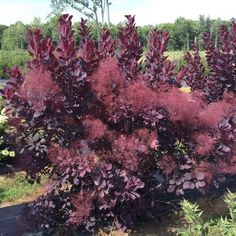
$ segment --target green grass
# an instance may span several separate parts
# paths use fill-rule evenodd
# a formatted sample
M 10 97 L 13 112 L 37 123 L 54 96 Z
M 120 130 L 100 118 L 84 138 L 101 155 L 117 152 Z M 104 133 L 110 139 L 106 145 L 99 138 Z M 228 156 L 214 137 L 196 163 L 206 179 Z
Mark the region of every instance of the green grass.
M 35 194 L 39 188 L 44 183 L 45 183 L 47 178 L 45 176 L 42 180 L 42 184 L 36 184 L 38 183 L 32 184 L 28 183 L 26 179 L 25 178 L 25 173 L 23 172 L 17 172 L 17 173 L 0 176 L 0 205 L 1 205 L 8 202 L 17 202 L 21 201 L 24 202 L 24 198 L 32 194 Z
M 166 51 L 165 54 L 166 55 L 171 59 L 179 59 L 183 57 L 185 52 L 186 51 Z M 200 51 L 200 55 L 203 59 L 205 56 L 205 51 Z M 192 52 L 191 50 L 190 53 Z
M 186 52 L 182 51 L 167 51 L 166 50 L 165 55 L 169 57 L 168 58 L 176 64 L 177 68 L 178 70 L 180 66 L 185 64 L 184 57 L 184 53 Z M 205 51 L 200 51 L 200 56 L 204 65 L 206 65 Z M 192 51 L 189 52 L 192 53 Z
M 167 51 L 163 54 L 166 56 L 174 63 L 175 67 L 175 72 L 177 72 L 180 67 L 180 66 L 185 65 L 186 65 L 186 63 L 184 59 L 184 55 L 185 51 Z M 207 66 L 205 54 L 205 51 L 200 51 L 200 56 L 202 60 L 203 65 Z M 141 60 L 143 63 L 145 59 L 145 56 L 146 52 L 144 52 L 142 57 Z M 192 53 L 192 51 L 189 52 Z

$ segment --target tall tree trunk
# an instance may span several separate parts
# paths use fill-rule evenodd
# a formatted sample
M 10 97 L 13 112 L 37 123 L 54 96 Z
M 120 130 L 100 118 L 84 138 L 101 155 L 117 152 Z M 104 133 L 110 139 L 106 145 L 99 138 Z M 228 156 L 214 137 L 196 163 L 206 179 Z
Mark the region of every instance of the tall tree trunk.
M 101 11 L 102 25 L 104 25 L 104 18 L 105 8 L 105 4 L 104 0 L 100 0 Z
M 109 4 L 109 0 L 106 0 L 107 14 L 108 24 L 109 26 L 111 22 L 110 19 L 110 11 Z
M 98 13 L 97 9 L 98 9 L 97 7 L 96 0 L 93 0 L 93 9 L 92 7 L 93 11 L 92 9 L 94 15 L 94 19 L 96 24 L 96 29 L 97 39 L 100 40 L 100 29 L 99 24 Z
M 218 31 L 216 32 L 215 41 L 215 48 L 219 47 L 218 46 Z
M 189 33 L 187 33 L 186 36 L 186 42 L 187 46 L 186 44 L 187 48 L 186 46 L 188 52 L 190 48 L 189 37 Z
M 98 17 L 97 12 L 98 11 L 94 11 L 96 25 L 96 29 L 97 39 L 100 40 L 100 30 Z
M 213 36 L 214 26 L 211 26 L 210 29 L 210 37 L 212 40 Z

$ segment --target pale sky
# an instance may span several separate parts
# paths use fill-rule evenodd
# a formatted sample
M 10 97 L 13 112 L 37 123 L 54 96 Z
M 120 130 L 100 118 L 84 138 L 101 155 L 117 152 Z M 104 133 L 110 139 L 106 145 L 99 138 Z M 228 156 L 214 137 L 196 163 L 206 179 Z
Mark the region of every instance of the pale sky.
M 113 0 L 111 7 L 111 21 L 115 24 L 123 21 L 126 14 L 136 15 L 136 19 L 137 25 L 156 24 L 167 22 L 173 22 L 176 18 L 181 16 L 190 19 L 198 19 L 199 15 L 210 16 L 212 19 L 220 17 L 224 20 L 229 20 L 232 18 L 236 18 L 236 0 Z M 19 20 L 25 23 L 31 23 L 34 17 L 40 17 L 44 22 L 51 11 L 50 6 L 50 0 L 0 0 L 0 24 L 9 25 Z M 74 20 L 79 20 L 81 16 L 78 12 L 68 9 L 67 12 L 74 15 Z

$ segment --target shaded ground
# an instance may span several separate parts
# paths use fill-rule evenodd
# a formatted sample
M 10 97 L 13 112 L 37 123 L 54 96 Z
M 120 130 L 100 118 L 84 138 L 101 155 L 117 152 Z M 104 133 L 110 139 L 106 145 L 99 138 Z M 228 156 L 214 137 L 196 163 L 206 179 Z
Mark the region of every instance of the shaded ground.
M 131 234 L 125 234 L 117 232 L 113 232 L 109 234 L 107 234 L 101 231 L 96 236 L 155 236 L 176 236 L 178 228 L 182 227 L 185 223 L 184 217 L 181 212 L 176 211 L 171 214 L 161 216 L 160 218 L 147 222 L 143 222 L 137 227 L 137 231 Z M 0 236 L 15 236 L 28 235 L 23 233 L 27 227 L 19 221 L 18 216 L 20 215 L 21 211 L 25 204 L 21 204 L 15 206 L 0 208 Z M 204 217 L 209 218 L 215 217 L 220 215 L 224 215 L 227 213 L 227 209 L 222 197 L 216 199 L 212 199 L 204 197 L 201 197 L 197 202 L 204 211 Z
M 20 221 L 21 212 L 25 205 L 24 203 L 30 202 L 36 199 L 40 196 L 45 192 L 45 184 L 47 180 L 47 177 L 43 177 L 42 184 L 35 184 L 31 185 L 26 181 L 24 172 L 14 172 L 16 173 L 11 173 L 0 175 L 0 236 L 19 236 L 26 235 L 23 233 L 27 232 L 27 227 L 24 223 Z
M 186 220 L 185 222 L 184 216 L 181 210 L 176 210 L 171 213 L 165 214 L 164 213 L 160 215 L 160 218 L 148 221 L 143 222 L 138 225 L 136 232 L 129 234 L 116 234 L 116 231 L 110 234 L 106 234 L 101 232 L 97 236 L 176 236 L 179 229 L 186 225 Z M 199 197 L 194 202 L 198 204 L 200 208 L 204 211 L 203 218 L 208 219 L 215 218 L 221 216 L 225 216 L 228 212 L 227 206 L 224 201 L 224 196 L 222 193 L 222 196 L 218 196 L 214 198 L 205 196 Z
M 0 236 L 18 236 L 24 235 L 23 230 L 26 228 L 18 218 L 24 205 L 20 203 L 30 202 L 36 199 L 45 192 L 45 185 L 29 185 L 24 179 L 24 173 L 20 172 L 19 173 L 4 175 L 0 175 Z M 114 232 L 107 234 L 101 231 L 96 236 L 158 236 L 173 236 L 177 234 L 178 228 L 182 227 L 185 223 L 185 221 L 181 211 L 175 208 L 175 211 L 171 211 L 167 210 L 157 214 L 159 217 L 153 220 L 139 223 L 136 231 L 131 234 L 125 234 Z M 227 214 L 227 208 L 223 199 L 223 189 L 222 192 L 213 198 L 211 197 L 195 196 L 194 200 L 204 212 L 203 216 L 207 219 L 219 216 L 223 216 Z M 176 204 L 176 200 L 168 202 L 165 202 L 166 208 L 173 209 Z
M 0 235 L 3 236 L 15 236 L 22 235 L 22 233 L 24 230 L 24 225 L 20 224 L 18 218 L 19 217 L 24 206 L 24 204 L 22 204 L 18 205 L 9 207 L 0 208 Z

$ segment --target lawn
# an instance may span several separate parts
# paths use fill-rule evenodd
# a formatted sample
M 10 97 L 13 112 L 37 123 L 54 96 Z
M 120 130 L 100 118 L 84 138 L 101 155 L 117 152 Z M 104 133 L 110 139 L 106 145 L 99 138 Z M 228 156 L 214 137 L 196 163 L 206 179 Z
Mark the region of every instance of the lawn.
M 178 69 L 179 69 L 181 65 L 185 64 L 184 57 L 184 53 L 186 52 L 182 51 L 166 51 L 164 54 L 173 62 L 174 62 L 177 68 Z M 205 51 L 200 51 L 199 53 L 201 58 L 204 65 L 206 66 L 206 64 Z M 192 51 L 189 52 L 192 53 Z
M 26 179 L 25 178 L 25 172 L 17 172 L 12 174 L 2 175 L 0 177 L 0 207 L 1 207 L 18 204 L 21 203 L 34 200 L 44 192 L 44 186 L 46 182 L 47 178 L 45 177 L 42 178 L 42 183 L 40 184 L 35 183 L 33 184 L 28 183 Z
M 185 51 L 167 51 L 163 53 L 165 54 L 164 55 L 168 57 L 168 59 L 169 59 L 174 63 L 176 67 L 175 71 L 176 73 L 181 66 L 186 64 L 184 57 Z M 199 53 L 202 60 L 202 63 L 206 66 L 207 66 L 205 54 L 205 51 L 200 51 Z M 140 59 L 143 63 L 145 60 L 145 58 L 146 52 L 144 52 L 142 58 Z M 190 51 L 190 53 L 193 53 L 193 51 Z

